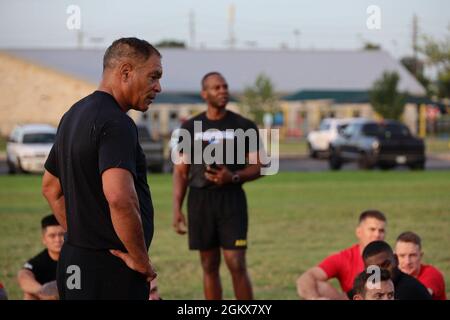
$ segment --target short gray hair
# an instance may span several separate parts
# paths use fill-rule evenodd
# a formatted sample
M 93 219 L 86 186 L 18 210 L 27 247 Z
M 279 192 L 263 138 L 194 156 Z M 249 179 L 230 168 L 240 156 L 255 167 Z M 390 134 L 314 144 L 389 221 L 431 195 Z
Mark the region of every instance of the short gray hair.
M 107 49 L 104 55 L 103 60 L 103 70 L 114 67 L 115 65 L 115 61 L 119 60 L 123 58 L 128 58 L 136 60 L 146 61 L 150 56 L 155 55 L 161 57 L 160 52 L 153 46 L 149 43 L 147 41 L 132 37 L 128 38 L 121 38 L 113 42 Z

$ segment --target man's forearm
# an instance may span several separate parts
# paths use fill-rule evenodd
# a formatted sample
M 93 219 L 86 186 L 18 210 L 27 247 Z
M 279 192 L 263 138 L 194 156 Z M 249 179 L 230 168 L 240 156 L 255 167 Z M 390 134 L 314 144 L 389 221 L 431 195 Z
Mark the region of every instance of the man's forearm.
M 24 292 L 25 293 L 36 295 L 38 294 L 42 287 L 40 283 L 36 281 L 32 272 L 28 270 L 24 269 L 22 269 L 19 273 L 18 277 L 18 281 L 21 288 Z
M 174 187 L 173 196 L 173 204 L 174 212 L 178 212 L 181 210 L 185 196 L 188 184 L 188 180 L 186 174 L 180 171 L 175 170 L 173 176 L 173 183 Z
M 65 200 L 64 196 L 62 196 L 58 198 L 48 202 L 52 210 L 52 211 L 60 225 L 62 226 L 65 231 L 67 231 L 66 209 L 65 204 Z
M 252 164 L 250 165 L 249 165 L 245 168 L 236 172 L 239 176 L 241 182 L 245 182 L 255 180 L 261 177 L 261 165 L 257 164 Z
M 297 286 L 298 295 L 305 299 L 316 299 L 320 297 L 320 295 L 317 289 L 316 282 L 314 278 L 312 276 L 308 275 L 302 275 L 298 281 Z
M 138 204 L 137 205 L 137 198 L 135 203 L 124 204 L 120 206 L 114 205 L 110 207 L 111 217 L 114 228 L 119 238 L 124 245 L 127 251 L 131 257 L 140 263 L 149 263 L 149 259 L 145 243 L 142 223 Z
M 66 211 L 64 194 L 60 183 L 59 179 L 46 170 L 43 175 L 42 188 L 42 192 L 60 225 L 67 231 Z

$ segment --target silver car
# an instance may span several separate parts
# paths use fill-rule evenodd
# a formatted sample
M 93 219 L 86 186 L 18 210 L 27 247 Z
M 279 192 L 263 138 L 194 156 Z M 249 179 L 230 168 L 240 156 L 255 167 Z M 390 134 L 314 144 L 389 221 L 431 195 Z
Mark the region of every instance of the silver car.
M 45 124 L 28 124 L 15 127 L 8 140 L 6 149 L 8 169 L 10 174 L 25 172 L 40 173 L 44 171 L 44 165 L 55 139 L 57 130 L 55 127 Z

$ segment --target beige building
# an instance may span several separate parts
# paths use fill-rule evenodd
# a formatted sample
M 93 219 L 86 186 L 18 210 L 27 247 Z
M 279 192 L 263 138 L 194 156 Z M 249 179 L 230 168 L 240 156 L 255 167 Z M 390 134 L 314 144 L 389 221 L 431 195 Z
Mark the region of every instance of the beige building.
M 56 126 L 64 113 L 71 105 L 94 90 L 96 86 L 86 81 L 77 79 L 71 75 L 67 75 L 59 71 L 55 70 L 22 60 L 5 53 L 0 53 L 0 95 L 2 98 L 0 101 L 0 135 L 8 135 L 16 124 L 35 123 L 48 123 Z
M 323 117 L 376 117 L 367 99 L 367 92 L 384 71 L 396 71 L 400 76 L 399 89 L 415 97 L 424 97 L 425 90 L 401 64 L 384 51 L 315 51 L 225 50 L 197 50 L 161 49 L 164 72 L 162 83 L 163 90 L 146 114 L 129 112 L 136 122 L 144 122 L 150 127 L 153 134 L 166 137 L 185 119 L 206 109 L 199 95 L 201 77 L 209 71 L 221 71 L 229 82 L 231 94 L 238 98 L 245 88 L 253 84 L 258 75 L 264 74 L 270 78 L 278 94 L 283 97 L 281 104 L 284 117 L 283 133 L 292 137 L 301 137 L 318 126 Z M 0 102 L 0 133 L 6 136 L 16 124 L 23 123 L 42 122 L 56 125 L 66 110 L 76 101 L 94 91 L 101 77 L 103 50 L 95 49 L 85 50 L 23 49 L 0 52 L 0 89 L 3 98 Z M 417 104 L 407 104 L 403 120 L 413 131 L 417 133 Z M 230 102 L 230 109 L 240 111 L 236 102 Z

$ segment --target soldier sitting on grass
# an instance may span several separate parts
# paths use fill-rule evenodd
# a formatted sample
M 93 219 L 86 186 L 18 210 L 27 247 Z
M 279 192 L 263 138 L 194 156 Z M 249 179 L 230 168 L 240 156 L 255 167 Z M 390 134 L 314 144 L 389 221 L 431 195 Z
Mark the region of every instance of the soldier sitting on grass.
M 42 233 L 42 242 L 46 248 L 41 252 L 24 264 L 23 268 L 18 273 L 18 282 L 24 294 L 24 300 L 51 300 L 58 299 L 58 293 L 56 283 L 56 274 L 57 264 L 64 239 L 64 229 L 61 227 L 53 214 L 44 217 L 41 221 Z

